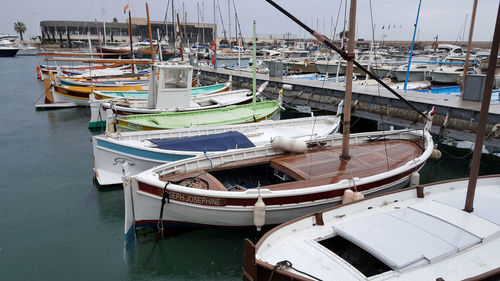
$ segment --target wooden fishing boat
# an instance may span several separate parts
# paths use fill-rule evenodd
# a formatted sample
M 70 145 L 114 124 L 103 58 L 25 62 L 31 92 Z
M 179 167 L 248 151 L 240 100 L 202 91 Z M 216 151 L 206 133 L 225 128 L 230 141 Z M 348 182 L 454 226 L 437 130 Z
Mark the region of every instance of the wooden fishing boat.
M 265 234 L 255 246 L 247 239 L 245 243 L 243 280 L 309 280 L 313 279 L 330 280 L 459 280 L 476 277 L 470 280 L 496 280 L 500 274 L 500 175 L 483 177 L 478 180 L 478 190 L 475 197 L 475 207 L 472 213 L 462 211 L 469 179 L 454 180 L 414 187 L 354 203 L 320 211 L 285 223 Z
M 164 112 L 175 112 L 201 110 L 222 107 L 230 105 L 246 103 L 252 99 L 252 94 L 250 90 L 227 91 L 231 88 L 232 80 L 230 75 L 229 81 L 224 84 L 218 84 L 201 87 L 193 88 L 191 83 L 187 82 L 192 80 L 192 67 L 187 65 L 169 64 L 158 64 L 152 66 L 153 71 L 158 74 L 156 79 L 150 80 L 149 88 L 148 92 L 130 91 L 125 92 L 109 91 L 98 91 L 91 95 L 90 105 L 91 111 L 91 118 L 89 124 L 89 128 L 95 128 L 104 126 L 106 122 L 105 118 L 107 110 L 112 110 L 115 119 L 134 114 L 156 114 Z
M 469 179 L 447 181 L 415 187 L 369 199 L 321 211 L 286 223 L 265 234 L 255 248 L 250 240 L 245 240 L 244 268 L 243 279 L 255 281 L 262 280 L 487 280 L 500 280 L 500 175 L 478 178 L 494 75 L 500 39 L 500 8 L 499 4 L 488 71 L 475 142 Z M 344 197 L 346 201 L 354 199 L 352 192 L 345 191 Z M 272 0 L 265 0 L 278 7 Z
M 124 77 L 119 76 L 111 78 L 85 79 L 77 79 L 70 77 L 62 78 L 57 79 L 61 85 L 70 86 L 98 87 L 111 87 L 118 86 L 141 85 L 147 85 L 149 81 L 149 75 L 133 75 Z
M 93 93 L 95 98 L 99 100 L 107 100 L 115 98 L 125 99 L 130 100 L 147 100 L 148 96 L 148 91 L 124 91 L 94 90 Z M 231 87 L 231 81 L 228 82 L 216 84 L 197 87 L 191 88 L 191 95 L 194 96 L 202 94 L 211 94 L 224 92 L 228 91 Z
M 269 120 L 256 123 L 210 127 L 200 127 L 184 129 L 137 132 L 109 133 L 93 137 L 94 167 L 95 177 L 100 185 L 122 184 L 122 176 L 121 165 L 126 161 L 132 165 L 128 168 L 132 175 L 165 163 L 193 157 L 207 153 L 212 154 L 223 151 L 269 144 L 272 138 L 279 135 L 301 139 L 324 137 L 337 130 L 340 119 L 336 116 L 319 116 L 276 121 Z
M 52 82 L 49 90 L 45 90 L 46 99 L 46 103 L 72 103 L 78 106 L 88 106 L 89 99 L 89 95 L 95 90 L 109 90 L 111 87 L 93 87 L 71 86 L 67 86 L 59 85 L 54 82 Z M 128 86 L 116 86 L 112 88 L 117 91 L 147 90 L 147 86 L 139 85 L 130 85 Z
M 180 223 L 201 225 L 241 227 L 254 225 L 254 206 L 259 199 L 265 203 L 265 225 L 274 225 L 316 211 L 339 204 L 344 190 L 355 187 L 366 195 L 371 195 L 404 186 L 408 181 L 411 173 L 419 170 L 433 151 L 432 139 L 429 132 L 401 130 L 393 131 L 352 134 L 350 138 L 352 157 L 349 161 L 340 159 L 342 136 L 334 136 L 323 138 L 313 138 L 307 141 L 308 146 L 303 153 L 284 153 L 282 149 L 293 149 L 302 146 L 295 140 L 285 143 L 278 139 L 273 140 L 273 144 L 264 146 L 186 159 L 163 165 L 143 172 L 131 177 L 128 173 L 124 179 L 126 218 L 125 232 L 130 235 L 136 227 L 161 224 Z M 162 200 L 166 195 L 169 199 L 168 204 L 162 204 Z
M 132 115 L 116 118 L 116 122 L 117 130 L 125 131 L 152 130 L 186 128 L 194 126 L 213 126 L 256 122 L 271 119 L 277 115 L 280 109 L 280 102 L 276 101 L 265 101 L 254 104 L 235 105 L 203 110 L 176 112 L 168 112 L 156 114 Z

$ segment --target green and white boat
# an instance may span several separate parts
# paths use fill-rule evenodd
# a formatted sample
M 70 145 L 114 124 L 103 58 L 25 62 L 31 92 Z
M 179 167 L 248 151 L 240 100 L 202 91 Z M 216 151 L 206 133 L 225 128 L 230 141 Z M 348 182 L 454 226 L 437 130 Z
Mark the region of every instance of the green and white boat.
M 252 104 L 238 105 L 206 110 L 182 112 L 167 112 L 159 114 L 129 115 L 121 118 L 117 118 L 117 131 L 124 131 L 155 130 L 164 129 L 171 129 L 186 128 L 196 126 L 211 126 L 237 124 L 256 122 L 263 120 L 279 118 L 280 101 L 265 101 Z

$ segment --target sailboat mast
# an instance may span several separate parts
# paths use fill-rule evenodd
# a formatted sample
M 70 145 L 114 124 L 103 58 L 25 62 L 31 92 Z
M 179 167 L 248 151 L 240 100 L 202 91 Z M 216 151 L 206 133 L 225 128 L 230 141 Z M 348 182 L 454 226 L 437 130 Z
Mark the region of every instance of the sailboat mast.
M 253 75 L 252 84 L 252 89 L 253 97 L 252 102 L 255 109 L 256 101 L 256 22 L 254 19 L 253 24 L 253 56 L 252 71 Z
M 174 0 L 172 0 L 172 27 L 173 27 L 172 31 L 173 31 L 172 35 L 173 41 L 173 46 L 175 52 L 176 40 L 177 38 L 175 30 L 175 15 L 174 4 Z
M 232 47 L 231 32 L 231 15 L 230 0 L 228 0 L 228 34 L 229 42 L 229 46 Z
M 135 58 L 133 48 L 132 30 L 131 23 L 131 13 L 129 9 L 128 14 L 129 19 L 128 23 L 128 27 L 130 42 L 130 58 L 133 59 Z M 132 65 L 132 74 L 136 73 L 135 72 L 135 65 Z
M 468 72 L 470 54 L 472 38 L 473 36 L 474 27 L 476 12 L 477 8 L 478 0 L 474 0 L 473 8 L 469 33 L 465 62 L 463 72 L 461 84 L 461 92 L 463 92 L 465 86 L 465 82 Z
M 152 36 L 150 20 L 148 4 L 147 1 L 145 4 L 146 8 L 147 18 L 148 32 L 149 36 L 150 46 L 151 56 L 152 62 L 154 65 L 155 59 L 155 53 L 153 47 Z
M 464 210 L 468 212 L 473 212 L 473 204 L 475 192 L 481 157 L 488 116 L 494 79 L 500 40 L 500 3 L 499 3 L 494 34 L 493 39 L 488 66 L 487 74 L 484 89 L 480 114 L 480 118 L 476 134 L 476 138 L 474 148 L 468 185 L 466 201 Z
M 344 99 L 345 103 L 344 110 L 344 117 L 342 133 L 343 134 L 342 145 L 342 152 L 340 158 L 346 160 L 350 158 L 349 151 L 350 124 L 351 114 L 352 85 L 353 69 L 353 63 L 355 47 L 355 38 L 356 16 L 356 8 L 357 0 L 351 0 L 350 13 L 349 18 L 348 55 L 351 59 L 347 60 L 345 81 L 346 83 L 345 95 Z
M 182 42 L 182 36 L 180 22 L 179 18 L 179 14 L 177 12 L 177 22 L 179 34 L 180 50 L 181 56 L 181 60 L 184 61 L 183 49 Z
M 413 53 L 415 37 L 417 30 L 419 15 L 421 4 L 421 0 L 419 2 L 419 4 L 417 13 L 416 24 L 415 22 L 413 37 L 410 52 L 409 60 L 408 64 L 407 69 L 404 86 L 404 89 L 406 92 L 407 88 L 407 84 L 409 76 L 411 64 L 411 61 Z

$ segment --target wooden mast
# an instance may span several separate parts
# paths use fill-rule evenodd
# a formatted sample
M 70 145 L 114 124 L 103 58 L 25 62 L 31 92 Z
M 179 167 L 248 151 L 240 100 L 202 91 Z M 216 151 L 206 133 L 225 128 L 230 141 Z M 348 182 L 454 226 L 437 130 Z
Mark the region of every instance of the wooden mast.
M 340 158 L 346 160 L 350 158 L 349 151 L 350 122 L 351 116 L 352 83 L 353 71 L 353 64 L 355 44 L 355 30 L 356 12 L 356 8 L 357 0 L 351 0 L 350 12 L 349 19 L 349 26 L 348 57 L 346 68 L 346 72 L 345 79 L 346 85 L 344 101 L 345 102 L 344 111 L 344 117 L 342 133 L 343 137 L 342 142 L 342 152 Z
M 462 94 L 465 86 L 465 81 L 468 73 L 469 61 L 470 55 L 471 45 L 473 34 L 475 19 L 478 1 L 479 0 L 474 0 L 473 9 L 471 19 L 470 29 L 469 33 L 467 49 L 465 62 L 463 72 L 461 84 L 461 90 Z M 462 97 L 462 96 L 463 95 L 459 96 Z
M 488 114 L 490 104 L 495 72 L 500 41 L 500 3 L 499 3 L 493 40 L 488 65 L 487 75 L 485 83 L 480 114 L 480 118 L 476 134 L 476 138 L 474 148 L 468 185 L 466 201 L 464 210 L 468 212 L 473 212 L 473 204 L 477 180 L 482 152 L 483 145 Z
M 155 59 L 155 53 L 153 49 L 152 36 L 150 21 L 149 11 L 148 7 L 148 3 L 146 1 L 145 6 L 146 6 L 147 20 L 148 29 L 150 45 L 151 57 L 152 62 L 154 65 Z
M 132 30 L 131 23 L 131 13 L 129 9 L 128 14 L 129 19 L 128 24 L 128 28 L 130 40 L 130 55 L 131 59 L 133 59 L 135 58 L 133 48 Z M 135 68 L 136 67 L 132 66 L 132 74 L 136 73 L 135 72 Z
M 182 40 L 182 36 L 180 24 L 179 18 L 179 14 L 177 12 L 177 22 L 179 33 L 180 44 L 180 48 L 181 58 L 183 62 L 184 60 L 183 51 Z

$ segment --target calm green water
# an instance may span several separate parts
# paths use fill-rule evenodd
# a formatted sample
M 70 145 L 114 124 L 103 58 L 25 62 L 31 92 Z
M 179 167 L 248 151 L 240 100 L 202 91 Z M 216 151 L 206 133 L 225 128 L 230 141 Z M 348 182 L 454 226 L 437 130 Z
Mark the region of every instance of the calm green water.
M 87 128 L 90 113 L 88 108 L 76 108 L 47 111 L 35 111 L 34 102 L 42 94 L 43 84 L 35 78 L 36 57 L 0 58 L 1 111 L 2 117 L 0 136 L 0 224 L 0 280 L 241 280 L 241 271 L 243 238 L 247 237 L 256 242 L 260 235 L 252 230 L 212 229 L 198 229 L 170 235 L 167 239 L 157 241 L 153 233 L 141 235 L 139 241 L 131 251 L 125 251 L 123 237 L 123 192 L 119 188 L 104 190 L 96 189 L 92 179 L 92 168 L 93 164 L 91 138 L 92 134 Z M 422 183 L 452 178 L 465 177 L 468 173 L 469 158 L 462 160 L 451 159 L 448 154 L 459 157 L 468 152 L 447 147 L 447 154 L 439 161 L 429 161 L 421 172 Z M 500 165 L 497 157 L 487 157 L 481 173 L 498 173 Z

